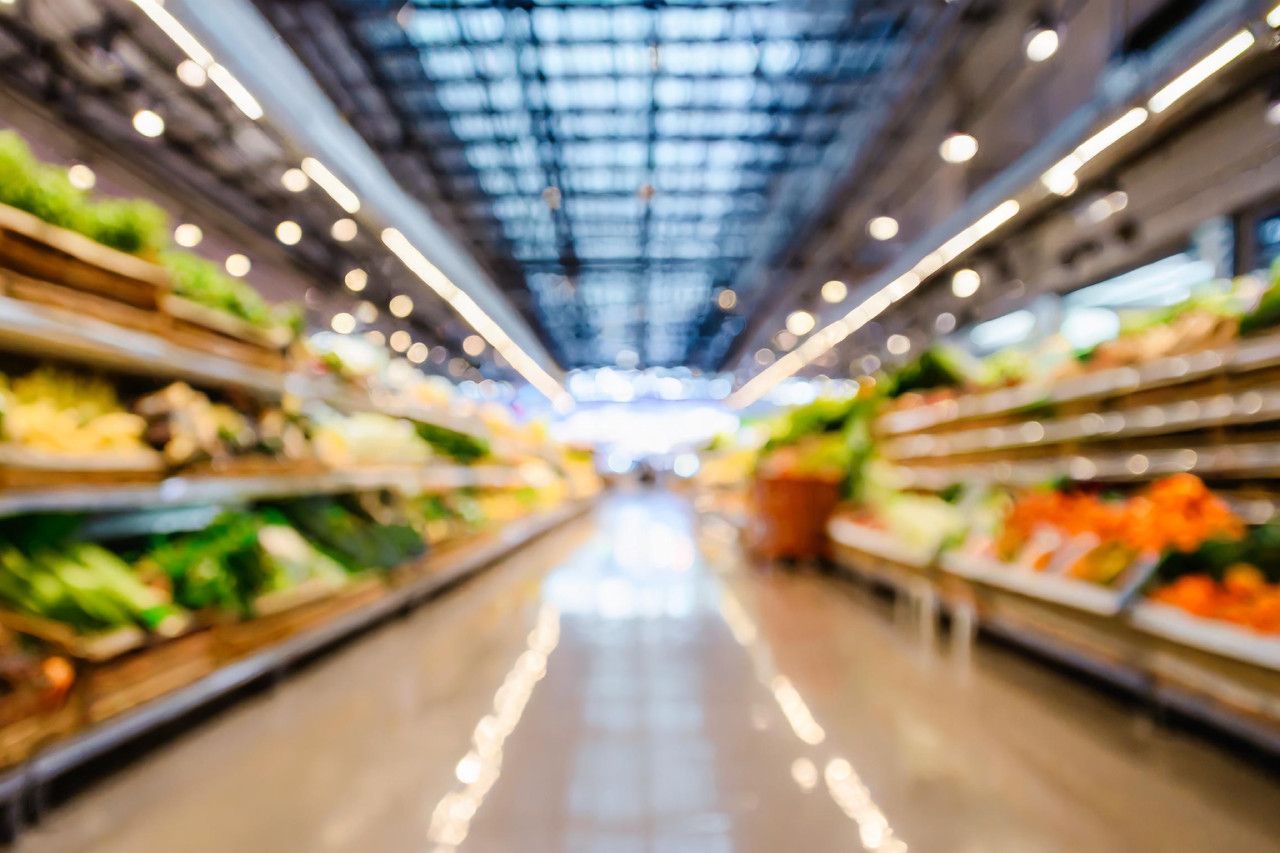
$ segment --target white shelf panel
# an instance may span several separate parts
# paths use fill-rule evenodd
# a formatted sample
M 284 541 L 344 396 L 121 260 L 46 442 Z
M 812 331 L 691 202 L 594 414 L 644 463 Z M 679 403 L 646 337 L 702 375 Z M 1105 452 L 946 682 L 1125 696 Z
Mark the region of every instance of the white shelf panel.
M 228 504 L 312 494 L 327 494 L 395 488 L 410 494 L 471 488 L 511 488 L 527 485 L 517 470 L 499 466 L 473 466 L 428 465 L 412 468 L 388 467 L 306 474 L 212 477 L 172 477 L 156 483 L 71 488 L 65 487 L 0 491 L 0 516 L 43 511 L 92 511 L 97 512 L 214 504 Z
M 953 552 L 941 555 L 940 564 L 944 571 L 973 581 L 1018 593 L 1022 595 L 1104 616 L 1115 616 L 1125 608 L 1126 598 L 1122 591 L 1074 579 L 1029 570 L 988 559 Z
M 1147 601 L 1136 604 L 1129 617 L 1136 628 L 1180 644 L 1280 672 L 1280 638 L 1261 634 L 1229 623 L 1198 617 L 1168 605 Z
M 926 568 L 933 562 L 934 556 L 932 552 L 926 549 L 914 548 L 907 545 L 891 534 L 836 516 L 828 522 L 828 534 L 833 541 L 848 548 L 903 565 L 922 570 Z

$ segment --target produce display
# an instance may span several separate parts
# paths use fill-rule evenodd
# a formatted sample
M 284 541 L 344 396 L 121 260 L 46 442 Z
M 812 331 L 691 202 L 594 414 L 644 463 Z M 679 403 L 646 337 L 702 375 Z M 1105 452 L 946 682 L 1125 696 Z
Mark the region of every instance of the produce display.
M 168 242 L 168 220 L 164 212 L 151 203 L 140 200 L 94 200 L 85 192 L 73 186 L 64 169 L 39 162 L 19 135 L 11 131 L 0 131 L 0 202 L 31 214 L 48 223 L 83 234 L 104 245 L 127 253 L 155 259 Z
M 322 333 L 290 347 L 304 320 L 297 308 L 269 305 L 247 282 L 224 275 L 214 264 L 169 248 L 165 216 L 149 203 L 98 199 L 72 187 L 63 169 L 37 162 L 20 137 L 0 132 L 0 275 L 0 299 L 26 306 L 0 315 L 5 353 L 0 361 L 0 767 L 9 767 L 73 734 L 165 696 L 233 662 L 250 658 L 265 671 L 300 652 L 279 649 L 286 641 L 325 642 L 374 621 L 487 562 L 565 515 L 530 516 L 590 494 L 597 485 L 578 468 L 569 484 L 568 462 L 534 426 L 518 425 L 501 406 L 466 407 L 451 384 L 359 338 Z M 47 347 L 32 346 L 32 332 L 59 322 L 73 346 L 49 336 Z M 530 525 L 514 537 L 485 537 L 488 530 L 526 518 Z M 492 446 L 498 440 L 521 440 L 518 454 Z M 31 217 L 98 241 L 46 227 Z
M 28 373 L 10 378 L 0 375 L 0 437 L 5 442 L 21 447 L 58 454 L 92 454 L 146 449 L 146 420 L 123 407 L 113 384 L 99 377 L 53 367 L 40 367 Z
M 1176 305 L 1123 313 L 1118 335 L 1079 352 L 1054 335 L 977 359 L 963 346 L 933 345 L 907 361 L 864 378 L 852 399 L 814 401 L 774 416 L 752 462 L 744 540 L 784 519 L 793 529 L 812 528 L 810 514 L 821 513 L 837 560 L 860 576 L 900 589 L 916 603 L 923 589 L 1006 637 L 1091 673 L 1119 671 L 1115 678 L 1162 702 L 1175 695 L 1202 720 L 1230 718 L 1280 732 L 1280 715 L 1270 703 L 1280 679 L 1280 458 L 1274 439 L 1280 414 L 1273 381 L 1280 364 L 1280 272 L 1277 266 L 1267 287 L 1252 278 L 1208 285 Z M 712 470 L 725 451 L 710 448 L 704 464 Z
M 253 326 L 263 329 L 286 329 L 293 335 L 301 332 L 302 316 L 299 306 L 290 304 L 271 305 L 250 285 L 242 279 L 226 275 L 214 263 L 189 253 L 177 251 L 166 251 L 163 256 L 163 263 L 169 274 L 174 294 L 209 308 L 224 312 Z

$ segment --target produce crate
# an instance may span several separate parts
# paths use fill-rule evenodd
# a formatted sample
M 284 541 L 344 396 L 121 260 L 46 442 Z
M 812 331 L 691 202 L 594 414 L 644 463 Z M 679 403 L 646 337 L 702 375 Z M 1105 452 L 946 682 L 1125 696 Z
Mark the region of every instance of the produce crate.
M 746 543 L 755 554 L 767 559 L 817 559 L 828 554 L 827 521 L 840 501 L 840 483 L 827 479 L 792 477 L 759 477 L 752 484 L 749 521 L 746 531 Z
M 240 319 L 224 311 L 220 311 L 172 294 L 166 294 L 161 298 L 160 307 L 166 315 L 185 324 L 195 325 L 224 336 L 238 340 L 269 351 L 280 352 L 288 347 L 293 337 L 290 331 L 283 327 L 264 329 Z
M 79 454 L 63 454 L 37 450 L 9 444 L 0 444 L 0 489 L 42 488 L 52 486 L 113 485 L 117 484 L 157 482 L 166 474 L 163 457 L 157 452 L 144 448 L 126 452 L 120 451 Z
M 255 618 L 214 626 L 215 655 L 219 663 L 234 661 L 262 648 L 281 642 L 292 636 L 370 604 L 386 594 L 386 585 L 379 579 L 371 578 L 355 582 L 321 598 L 300 602 L 295 606 Z
M 82 634 L 64 623 L 0 608 L 0 625 L 16 633 L 39 639 L 63 654 L 79 660 L 94 662 L 107 661 L 143 646 L 147 639 L 146 632 L 135 626 L 127 626 L 96 634 Z
M 157 309 L 161 295 L 169 288 L 169 275 L 161 266 L 104 246 L 85 236 L 47 223 L 28 213 L 0 204 L 0 266 L 24 274 L 143 308 Z
M 170 323 L 166 317 L 152 310 L 123 302 L 94 293 L 60 285 L 0 269 L 0 292 L 19 300 L 72 312 L 78 316 L 91 318 L 122 327 L 163 336 Z
M 282 350 L 263 347 L 257 344 L 226 335 L 199 324 L 171 317 L 166 336 L 173 342 L 184 347 L 230 359 L 245 364 L 283 373 L 287 368 L 286 354 Z
M 45 744 L 72 734 L 83 725 L 81 706 L 75 701 L 64 701 L 56 708 L 43 707 L 36 697 L 18 692 L 0 699 L 0 718 L 6 721 L 0 724 L 0 767 L 8 767 L 23 761 Z
M 85 719 L 91 723 L 102 721 L 185 686 L 212 672 L 216 668 L 214 633 L 206 628 L 176 639 L 161 642 L 118 657 L 108 662 L 85 666 L 77 683 L 77 693 L 83 707 Z

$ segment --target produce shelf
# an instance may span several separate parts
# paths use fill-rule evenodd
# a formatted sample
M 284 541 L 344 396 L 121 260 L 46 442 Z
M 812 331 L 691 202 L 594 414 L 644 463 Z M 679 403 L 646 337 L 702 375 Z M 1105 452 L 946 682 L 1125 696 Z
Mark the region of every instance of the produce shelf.
M 1147 405 L 1130 411 L 1092 412 L 1078 416 L 1039 420 L 932 435 L 928 434 L 909 436 L 891 440 L 885 444 L 885 453 L 895 459 L 930 458 L 1046 445 L 1166 435 L 1216 427 L 1247 425 L 1280 419 L 1280 387 L 1265 387 L 1234 394 L 1221 394 L 1160 405 Z
M 1127 578 L 1124 590 L 1092 589 L 1085 582 L 1024 571 L 954 552 L 942 555 L 936 562 L 942 573 L 931 577 L 908 571 L 875 572 L 876 557 L 896 552 L 879 542 L 832 520 L 833 541 L 854 543 L 836 550 L 836 559 L 855 577 L 887 585 L 905 598 L 919 594 L 920 583 L 931 583 L 943 610 L 953 613 L 962 606 L 984 632 L 1077 671 L 1119 687 L 1136 698 L 1201 721 L 1280 756 L 1280 640 L 1136 597 L 1148 575 Z
M 1044 459 L 1005 460 L 1001 459 L 956 464 L 914 465 L 900 464 L 898 468 L 908 487 L 929 490 L 942 490 L 959 482 L 1021 486 L 1032 486 L 1064 478 L 1079 481 L 1146 482 L 1158 477 L 1184 472 L 1223 478 L 1254 479 L 1280 476 L 1280 441 L 1256 441 L 1233 444 L 1187 446 L 1183 448 L 1082 454 Z
M 1130 619 L 1138 629 L 1184 645 L 1272 670 L 1280 671 L 1280 639 L 1265 636 L 1225 622 L 1198 617 L 1173 607 L 1155 602 L 1140 602 L 1131 610 Z
M 835 543 L 869 555 L 920 570 L 928 569 L 934 561 L 934 553 L 930 550 L 907 545 L 891 534 L 836 516 L 828 523 L 828 534 Z
M 571 503 L 512 523 L 475 541 L 428 557 L 422 566 L 423 576 L 409 584 L 391 589 L 372 603 L 220 668 L 189 685 L 97 725 L 73 737 L 49 747 L 0 776 L 0 802 L 8 804 L 11 816 L 26 796 L 38 792 L 43 785 L 100 756 L 262 678 L 284 672 L 288 666 L 423 601 L 589 510 L 591 500 Z
M 879 431 L 887 435 L 905 434 L 972 419 L 1015 413 L 1033 406 L 1105 399 L 1204 379 L 1220 373 L 1241 373 L 1280 365 L 1280 335 L 1272 334 L 1237 342 L 1230 346 L 1156 359 L 1138 366 L 1112 368 L 1072 377 L 1048 385 L 1031 383 L 993 391 L 966 395 L 884 415 L 876 422 Z
M 174 477 L 155 483 L 69 488 L 28 489 L 0 492 L 0 517 L 38 511 L 104 511 L 235 503 L 300 495 L 391 489 L 423 493 L 469 488 L 509 488 L 526 485 L 519 471 L 503 466 L 426 465 L 414 468 L 383 467 L 346 471 L 300 474 L 215 477 Z
M 304 399 L 324 401 L 340 409 L 375 412 L 438 425 L 459 432 L 486 438 L 486 431 L 477 421 L 425 406 L 407 405 L 399 401 L 379 400 L 344 387 L 335 382 L 279 372 L 218 355 L 178 345 L 158 335 L 124 327 L 58 308 L 0 296 L 0 348 L 37 356 L 50 356 L 50 341 L 56 341 L 56 355 L 92 366 L 165 379 L 182 379 L 199 384 L 243 389 L 274 400 L 287 394 Z
M 1014 566 L 994 560 L 956 552 L 942 554 L 939 563 L 943 571 L 984 585 L 996 587 L 1025 596 L 1103 616 L 1115 616 L 1125 610 L 1133 596 L 1155 568 L 1154 562 L 1144 571 L 1129 579 L 1120 590 L 1076 579 Z

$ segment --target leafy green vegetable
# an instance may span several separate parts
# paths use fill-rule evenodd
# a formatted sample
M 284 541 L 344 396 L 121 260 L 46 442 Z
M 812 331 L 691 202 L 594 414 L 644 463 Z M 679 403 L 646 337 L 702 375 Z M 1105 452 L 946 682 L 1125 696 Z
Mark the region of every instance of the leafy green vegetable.
M 417 434 L 438 453 L 463 464 L 469 464 L 485 458 L 490 454 L 490 445 L 482 439 L 434 424 L 420 422 L 416 424 Z
M 425 551 L 425 544 L 416 531 L 406 523 L 379 523 L 339 499 L 315 497 L 292 501 L 279 505 L 280 512 L 295 526 L 349 571 L 355 572 L 376 569 L 390 569 Z
M 95 202 L 84 192 L 72 186 L 64 169 L 39 162 L 21 137 L 12 131 L 0 131 L 0 202 L 27 212 L 51 224 L 81 233 L 107 246 L 133 254 L 151 256 L 162 250 L 168 238 L 167 216 L 160 208 L 144 200 L 107 199 Z

